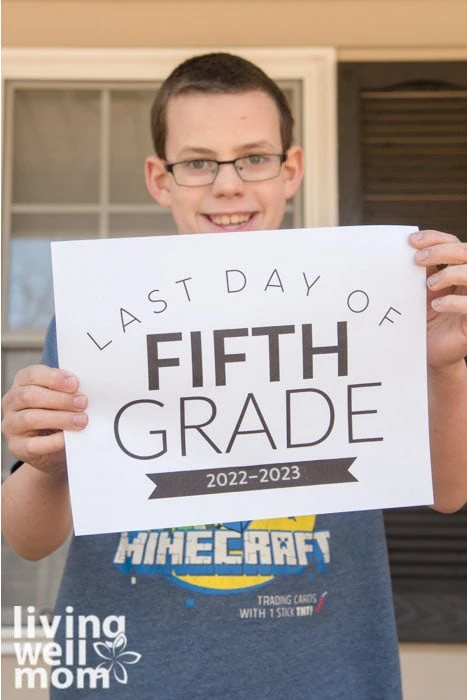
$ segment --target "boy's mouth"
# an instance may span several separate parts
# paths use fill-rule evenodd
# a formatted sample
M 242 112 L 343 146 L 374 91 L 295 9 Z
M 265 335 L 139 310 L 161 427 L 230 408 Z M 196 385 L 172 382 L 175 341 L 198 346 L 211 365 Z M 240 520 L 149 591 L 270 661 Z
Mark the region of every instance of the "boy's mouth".
M 246 223 L 252 218 L 253 214 L 251 213 L 240 213 L 236 214 L 230 214 L 208 215 L 208 219 L 217 226 L 223 226 L 221 227 L 232 226 L 237 226 L 242 225 Z

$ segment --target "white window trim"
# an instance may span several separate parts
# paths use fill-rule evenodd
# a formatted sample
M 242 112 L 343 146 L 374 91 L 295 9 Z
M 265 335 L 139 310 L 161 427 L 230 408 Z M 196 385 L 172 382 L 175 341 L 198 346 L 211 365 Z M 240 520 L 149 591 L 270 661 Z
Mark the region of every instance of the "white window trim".
M 207 47 L 188 49 L 33 49 L 9 48 L 2 50 L 3 80 L 119 80 L 162 81 L 176 65 L 190 56 L 220 50 L 238 54 L 256 63 L 276 80 L 302 80 L 303 98 L 303 145 L 305 153 L 305 176 L 303 188 L 303 219 L 305 227 L 333 226 L 338 224 L 337 147 L 337 118 L 336 51 L 329 47 L 303 48 L 260 48 L 248 49 L 237 47 L 222 48 Z
M 460 61 L 467 61 L 467 45 L 450 47 L 446 46 L 410 47 L 406 46 L 392 47 L 367 47 L 363 46 L 347 47 L 343 47 L 338 50 L 337 59 L 340 62 L 425 62 Z

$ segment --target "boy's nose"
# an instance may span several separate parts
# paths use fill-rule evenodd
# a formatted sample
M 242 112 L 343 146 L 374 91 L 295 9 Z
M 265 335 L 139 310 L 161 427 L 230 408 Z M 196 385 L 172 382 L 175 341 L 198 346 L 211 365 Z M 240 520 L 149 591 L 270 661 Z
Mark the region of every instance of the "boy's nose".
M 213 193 L 219 196 L 227 194 L 230 195 L 244 192 L 245 184 L 238 174 L 233 164 L 230 163 L 220 164 L 215 181 L 212 185 Z

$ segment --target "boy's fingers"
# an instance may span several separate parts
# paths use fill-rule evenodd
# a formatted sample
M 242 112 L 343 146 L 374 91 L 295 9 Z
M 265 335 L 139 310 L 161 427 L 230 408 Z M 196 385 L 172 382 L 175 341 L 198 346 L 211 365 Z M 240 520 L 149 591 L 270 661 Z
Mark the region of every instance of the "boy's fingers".
M 48 471 L 53 470 L 57 467 L 62 468 L 66 466 L 64 435 L 62 431 L 59 431 L 46 436 L 38 436 L 18 437 L 13 439 L 9 444 L 10 450 L 19 460 L 30 464 L 44 471 Z
M 19 457 L 24 451 L 24 442 L 28 441 L 30 437 L 37 437 L 44 443 L 44 454 L 47 450 L 47 440 L 53 433 L 59 433 L 64 430 L 75 431 L 84 429 L 88 422 L 88 416 L 84 413 L 76 413 L 61 411 L 51 411 L 40 409 L 29 409 L 17 412 L 12 412 L 4 418 L 2 428 L 12 453 Z
M 88 422 L 88 416 L 84 413 L 75 413 L 63 411 L 52 411 L 41 409 L 28 409 L 16 413 L 11 420 L 11 424 L 12 432 L 17 435 L 31 435 L 38 434 L 42 431 L 48 431 L 79 430 L 85 427 Z
M 422 230 L 410 234 L 409 241 L 412 246 L 420 249 L 427 246 L 448 243 L 452 243 L 459 242 L 459 239 L 454 235 L 449 233 L 433 230 Z
M 427 279 L 427 284 L 430 289 L 434 291 L 445 289 L 449 287 L 467 287 L 467 264 L 463 265 L 459 264 L 460 265 L 450 265 L 430 275 Z
M 459 243 L 448 243 L 431 246 L 417 251 L 415 255 L 417 262 L 427 265 L 444 264 L 460 264 L 467 263 L 467 243 L 457 242 Z
M 60 452 L 64 447 L 64 437 L 63 432 L 61 431 L 51 434 L 46 437 L 42 436 L 31 436 L 24 440 L 24 450 L 26 455 L 30 457 L 24 461 L 32 462 L 35 457 L 41 457 L 51 455 Z
M 415 260 L 417 264 L 427 268 L 449 265 L 454 266 L 467 264 L 467 243 L 460 241 L 455 235 L 443 232 L 430 230 L 426 230 L 412 233 L 409 237 L 409 242 L 417 251 L 415 255 Z M 436 270 L 429 270 L 430 275 Z M 459 284 L 465 284 L 462 280 Z
M 436 297 L 432 300 L 431 304 L 435 311 L 455 314 L 459 314 L 460 317 L 465 317 L 467 314 L 467 297 L 462 295 L 456 295 L 453 294 L 449 295 Z M 466 332 L 467 330 L 467 321 L 464 321 Z
M 467 244 L 459 241 L 454 243 L 448 242 L 442 244 L 432 245 L 428 247 L 417 250 L 415 257 L 416 262 L 422 266 L 445 265 L 461 265 L 467 263 Z
M 66 371 L 53 368 L 43 365 L 33 365 L 20 370 L 16 375 L 13 385 L 3 398 L 4 421 L 3 426 L 5 434 L 9 437 L 12 414 L 20 413 L 29 409 L 43 409 L 55 412 L 60 411 L 81 413 L 87 406 L 87 397 L 79 391 L 79 383 L 76 376 Z M 60 429 L 61 425 L 53 426 Z M 37 429 L 41 428 L 40 424 Z
M 9 394 L 5 396 L 5 407 L 15 411 L 21 411 L 30 408 L 40 408 L 52 410 L 77 411 L 78 412 L 84 410 L 87 406 L 87 397 L 83 394 L 68 393 L 49 389 L 36 385 L 16 385 L 10 390 Z
M 78 378 L 73 374 L 64 370 L 49 367 L 45 365 L 32 365 L 20 370 L 19 370 L 15 378 L 15 384 L 22 386 L 35 385 L 57 391 L 72 393 L 77 391 L 79 384 Z
M 66 466 L 66 459 L 64 451 L 64 430 L 75 431 L 84 429 L 88 422 L 87 414 L 62 411 L 35 409 L 29 409 L 17 412 L 12 411 L 5 417 L 2 425 L 3 431 L 7 439 L 10 450 L 16 458 L 39 468 L 47 470 L 56 466 Z
M 76 376 L 71 373 L 42 365 L 33 365 L 19 371 L 12 386 L 3 399 L 4 412 L 2 429 L 11 451 L 17 458 L 41 469 L 66 466 L 63 430 L 78 431 L 86 427 L 89 417 L 83 412 L 87 406 L 87 397 L 81 393 L 77 393 L 79 388 L 79 382 Z

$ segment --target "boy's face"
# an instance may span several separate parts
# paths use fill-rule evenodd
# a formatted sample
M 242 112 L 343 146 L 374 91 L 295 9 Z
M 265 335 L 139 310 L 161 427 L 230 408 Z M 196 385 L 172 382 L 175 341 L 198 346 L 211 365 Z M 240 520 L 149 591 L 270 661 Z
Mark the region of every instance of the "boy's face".
M 280 173 L 276 178 L 260 182 L 243 182 L 231 164 L 221 165 L 214 184 L 191 187 L 177 185 L 172 174 L 165 171 L 165 164 L 189 160 L 211 159 L 223 161 L 254 154 L 279 154 L 283 152 L 278 111 L 271 98 L 258 90 L 235 94 L 213 94 L 193 93 L 172 98 L 167 107 L 167 121 L 166 162 L 154 156 L 148 158 L 145 165 L 146 182 L 150 193 L 160 205 L 170 208 L 180 234 L 231 231 L 277 229 L 283 218 L 286 200 L 294 195 L 300 185 L 303 174 L 303 157 L 301 149 L 296 146 L 288 150 L 286 162 L 281 166 Z

